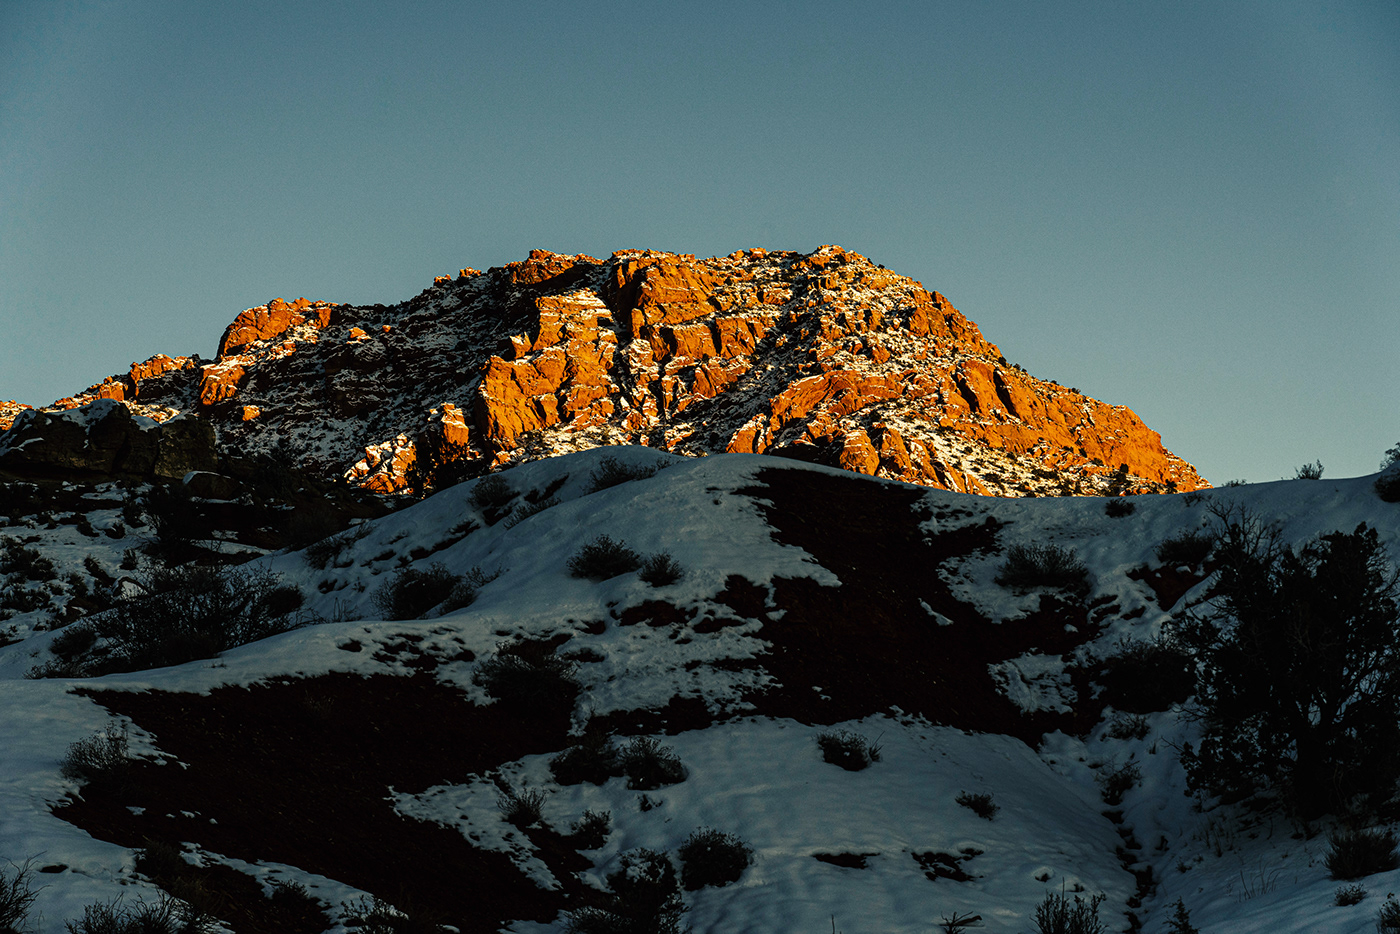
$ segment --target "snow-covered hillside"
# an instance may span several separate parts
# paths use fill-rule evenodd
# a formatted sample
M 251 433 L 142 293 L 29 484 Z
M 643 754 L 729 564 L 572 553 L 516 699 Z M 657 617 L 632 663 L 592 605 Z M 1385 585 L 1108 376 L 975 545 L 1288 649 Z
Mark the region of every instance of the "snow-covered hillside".
M 35 930 L 59 931 L 93 902 L 156 900 L 158 888 L 201 893 L 230 931 L 342 931 L 371 896 L 425 921 L 464 931 L 565 932 L 641 849 L 677 856 L 698 829 L 735 835 L 752 853 L 737 881 L 684 891 L 685 923 L 698 932 L 932 932 L 976 914 L 987 932 L 1035 932 L 1034 912 L 1049 893 L 1107 896 L 1099 911 L 1109 930 L 1165 931 L 1179 898 L 1201 932 L 1371 931 L 1385 893 L 1400 888 L 1400 870 L 1367 878 L 1361 904 L 1338 908 L 1324 859 L 1329 826 L 1190 796 L 1175 751 L 1199 729 L 1176 708 L 1131 717 L 1109 705 L 1095 673 L 1124 640 L 1145 641 L 1207 592 L 1207 566 L 1163 566 L 1155 551 L 1164 540 L 1209 528 L 1232 505 L 1276 524 L 1289 544 L 1368 522 L 1400 560 L 1400 505 L 1381 501 L 1370 478 L 1279 482 L 1168 496 L 1129 497 L 1130 514 L 1109 516 L 1104 498 L 994 499 L 901 484 L 787 460 L 739 454 L 688 459 L 625 446 L 537 461 L 447 490 L 304 551 L 268 553 L 240 567 L 266 570 L 303 594 L 300 619 L 321 621 L 174 667 L 83 677 L 25 677 L 68 651 L 47 607 L 0 621 L 0 765 L 0 858 L 31 869 Z M 52 561 L 59 607 L 105 577 L 141 576 L 119 566 L 139 534 L 102 535 L 122 519 L 116 488 L 69 491 L 87 526 L 20 518 L 0 532 Z M 1069 547 L 1088 568 L 1088 590 L 1012 590 L 995 579 L 1016 544 Z M 682 770 L 661 781 L 623 774 L 565 785 L 560 753 L 597 751 L 604 739 L 645 759 L 649 740 L 678 757 Z M 598 580 L 571 574 L 582 549 L 601 535 L 679 566 L 679 580 L 652 584 L 635 570 Z M 72 744 L 109 732 L 126 736 L 132 761 L 82 783 L 59 768 Z M 383 620 L 394 586 L 429 578 L 465 580 L 452 608 L 422 607 L 424 619 Z M 824 760 L 820 737 L 847 730 L 878 747 L 878 760 L 854 772 Z M 512 694 L 490 676 L 514 665 L 565 673 L 579 687 Z M 610 815 L 608 834 L 592 839 L 578 826 L 588 811 Z M 1128 777 L 1119 803 L 1105 803 L 1106 776 Z M 522 802 L 539 810 L 510 822 L 508 809 Z

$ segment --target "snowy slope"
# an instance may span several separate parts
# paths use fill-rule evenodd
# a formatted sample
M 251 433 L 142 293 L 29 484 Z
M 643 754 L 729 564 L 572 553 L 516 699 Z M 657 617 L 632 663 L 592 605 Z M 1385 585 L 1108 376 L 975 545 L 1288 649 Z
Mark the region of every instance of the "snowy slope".
M 1298 828 L 1280 815 L 1206 806 L 1189 796 L 1174 751 L 1195 729 L 1178 711 L 1150 714 L 1144 739 L 1109 738 L 1113 718 L 1082 671 L 1122 639 L 1147 639 L 1206 588 L 1187 579 L 1185 598 L 1166 607 L 1137 571 L 1159 569 L 1153 549 L 1167 537 L 1211 525 L 1212 510 L 1233 504 L 1277 522 L 1290 543 L 1368 521 L 1400 560 L 1400 506 L 1379 501 L 1370 478 L 1279 482 L 1182 495 L 1133 497 L 1133 514 L 1109 518 L 1102 498 L 997 500 L 913 487 L 780 459 L 738 455 L 683 459 L 644 448 L 607 448 L 524 464 L 501 475 L 516 494 L 512 508 L 543 501 L 538 513 L 491 523 L 466 483 L 356 529 L 323 570 L 296 551 L 256 559 L 307 595 L 305 609 L 329 620 L 177 667 L 84 679 L 25 679 L 56 637 L 23 613 L 9 622 L 18 641 L 0 648 L 0 859 L 33 861 L 43 931 L 57 931 L 92 901 L 156 895 L 136 861 L 144 839 L 178 841 L 192 863 L 231 867 L 270 894 L 272 881 L 298 881 L 327 909 L 329 930 L 345 931 L 342 905 L 368 893 L 464 930 L 564 931 L 586 888 L 601 888 L 624 852 L 640 847 L 673 853 L 701 826 L 739 835 L 755 856 L 737 883 L 685 893 L 686 923 L 701 931 L 936 931 L 940 918 L 977 913 L 986 931 L 1025 932 L 1047 891 L 1106 895 L 1101 914 L 1111 930 L 1162 930 L 1178 897 L 1202 931 L 1370 931 L 1383 893 L 1400 888 L 1400 870 L 1364 880 L 1371 896 L 1356 907 L 1335 907 L 1322 827 Z M 583 691 L 563 720 L 508 711 L 472 677 L 500 646 L 514 639 L 552 640 L 556 654 L 575 660 Z M 625 740 L 651 736 L 680 756 L 685 781 L 645 791 L 616 776 L 602 785 L 557 783 L 548 762 L 591 724 Z M 453 574 L 500 572 L 467 608 L 412 621 L 379 621 L 373 597 L 397 569 L 437 564 Z M 1020 542 L 1072 546 L 1090 570 L 1084 597 L 1015 594 L 993 582 L 1008 547 Z M 679 582 L 655 588 L 630 572 L 599 583 L 569 575 L 568 559 L 597 534 L 623 540 L 642 555 L 668 551 L 685 570 Z M 83 788 L 58 772 L 66 749 L 117 722 L 144 763 L 127 788 Z M 81 571 L 87 553 L 116 576 L 124 541 L 35 524 L 1 529 L 53 558 L 60 575 Z M 828 729 L 851 729 L 881 744 L 880 761 L 853 773 L 823 761 L 816 737 Z M 497 806 L 502 787 L 543 791 L 542 829 L 507 824 Z M 560 843 L 587 809 L 611 812 L 612 832 L 596 850 Z M 1117 807 L 1104 804 L 1097 777 L 1130 762 L 1142 776 Z M 654 475 L 590 493 L 590 479 L 607 456 Z M 118 521 L 112 491 L 94 491 L 94 528 Z M 990 794 L 999 808 L 990 821 L 956 802 L 961 793 Z M 267 930 L 260 921 L 225 919 L 233 930 Z

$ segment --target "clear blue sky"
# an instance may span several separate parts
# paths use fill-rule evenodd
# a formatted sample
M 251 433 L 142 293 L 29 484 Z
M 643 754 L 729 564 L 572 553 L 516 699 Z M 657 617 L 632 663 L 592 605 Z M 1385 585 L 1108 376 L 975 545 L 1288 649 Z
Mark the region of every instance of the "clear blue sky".
M 236 312 L 280 295 L 362 303 L 402 301 L 459 266 L 499 266 L 537 247 L 599 255 L 637 246 L 714 256 L 749 246 L 801 250 L 838 242 L 942 292 L 1027 370 L 1133 409 L 1211 481 L 1275 479 L 1319 458 L 1331 477 L 1371 473 L 1400 428 L 1400 2 L 1128 3 L 358 3 L 0 2 L 0 396 L 43 405 L 157 352 L 210 354 Z

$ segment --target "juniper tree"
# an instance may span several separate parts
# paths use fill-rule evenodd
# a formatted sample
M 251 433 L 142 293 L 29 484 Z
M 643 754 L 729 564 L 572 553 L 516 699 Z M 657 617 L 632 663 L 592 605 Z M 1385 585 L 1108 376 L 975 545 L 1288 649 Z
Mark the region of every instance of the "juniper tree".
M 1183 626 L 1182 639 L 1193 651 L 1198 668 L 1197 709 L 1205 729 L 1198 749 L 1187 744 L 1182 757 L 1193 787 L 1237 799 L 1271 786 L 1278 788 L 1295 811 L 1305 819 L 1367 800 L 1374 805 L 1394 791 L 1400 772 L 1400 623 L 1396 613 L 1400 585 L 1375 529 L 1362 524 L 1355 531 L 1323 534 L 1298 550 L 1283 544 L 1277 531 L 1241 510 L 1221 512 L 1222 527 L 1216 553 L 1221 566 L 1213 589 L 1215 611 L 1193 617 Z

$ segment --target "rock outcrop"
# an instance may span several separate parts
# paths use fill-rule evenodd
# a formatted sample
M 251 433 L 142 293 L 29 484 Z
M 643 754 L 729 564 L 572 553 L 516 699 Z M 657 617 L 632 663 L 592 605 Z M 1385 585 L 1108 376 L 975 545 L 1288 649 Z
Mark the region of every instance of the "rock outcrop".
M 9 429 L 0 435 L 0 469 L 13 474 L 78 475 L 107 477 L 118 476 L 168 480 L 181 478 L 190 471 L 213 470 L 218 462 L 213 424 L 194 415 L 173 418 L 161 423 L 144 416 L 134 416 L 122 402 L 107 397 L 78 408 L 49 412 L 33 409 L 20 412 Z
M 1012 365 L 945 297 L 841 247 L 825 246 L 809 254 L 749 250 L 711 259 L 642 250 L 619 251 L 607 259 L 534 250 L 526 260 L 483 272 L 467 268 L 397 306 L 354 306 L 280 299 L 239 314 L 223 333 L 215 359 L 155 357 L 59 406 L 105 398 L 158 420 L 193 412 L 217 426 L 222 450 L 290 455 L 313 469 L 384 493 L 400 490 L 422 444 L 451 453 L 469 475 L 526 459 L 606 444 L 641 443 L 683 454 L 734 452 L 778 454 L 951 490 L 998 495 L 1103 493 L 1117 473 L 1116 491 L 1194 490 L 1208 485 L 1129 409 L 1100 402 Z

